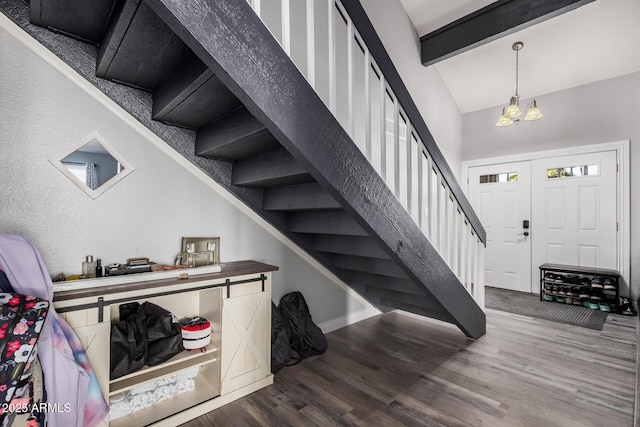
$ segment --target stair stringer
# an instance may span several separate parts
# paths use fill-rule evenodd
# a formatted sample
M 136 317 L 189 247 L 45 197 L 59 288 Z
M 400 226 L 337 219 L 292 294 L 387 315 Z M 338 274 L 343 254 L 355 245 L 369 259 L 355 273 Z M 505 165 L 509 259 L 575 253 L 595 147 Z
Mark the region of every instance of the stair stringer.
M 486 333 L 486 318 L 484 313 L 356 146 L 245 0 L 231 0 L 223 2 L 212 0 L 199 0 L 196 7 L 177 0 L 150 0 L 149 4 L 164 21 L 219 78 L 244 105 L 309 172 L 332 196 L 416 283 L 420 284 L 426 295 L 431 296 L 443 307 L 447 315 L 438 318 L 456 324 L 468 337 L 477 338 Z

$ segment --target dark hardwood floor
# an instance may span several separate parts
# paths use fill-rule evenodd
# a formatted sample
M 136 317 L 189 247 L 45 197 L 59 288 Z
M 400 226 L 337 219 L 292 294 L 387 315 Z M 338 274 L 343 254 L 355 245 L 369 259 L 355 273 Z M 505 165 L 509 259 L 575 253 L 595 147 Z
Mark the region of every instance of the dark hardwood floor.
M 277 374 L 273 385 L 185 424 L 189 427 L 218 426 L 348 426 L 577 426 L 633 426 L 636 361 L 636 318 L 610 314 L 602 332 L 491 310 L 487 310 L 487 335 L 476 341 L 469 340 L 456 328 L 438 322 L 422 320 L 396 313 L 380 315 L 328 334 L 329 350 L 325 354 L 283 369 Z

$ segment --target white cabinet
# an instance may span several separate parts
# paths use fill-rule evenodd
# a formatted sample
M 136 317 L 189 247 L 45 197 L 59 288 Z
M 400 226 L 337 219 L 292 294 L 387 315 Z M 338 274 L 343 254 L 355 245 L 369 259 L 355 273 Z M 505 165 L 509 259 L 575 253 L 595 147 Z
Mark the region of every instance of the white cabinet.
M 270 290 L 261 291 L 261 284 L 256 282 L 239 285 L 230 289 L 230 297 L 225 297 L 223 301 L 222 320 L 222 328 L 223 342 L 221 354 L 221 365 L 222 379 L 221 394 L 226 394 L 255 382 L 270 373 L 270 363 L 271 305 Z M 270 283 L 266 282 L 264 287 L 270 287 Z
M 193 276 L 186 280 L 169 279 L 153 280 L 153 273 L 143 273 L 148 280 L 125 284 L 98 279 L 87 281 L 87 286 L 77 289 L 54 292 L 54 307 L 69 322 L 84 345 L 106 399 L 115 399 L 133 389 L 169 376 L 197 370 L 195 390 L 179 394 L 175 397 L 118 419 L 111 421 L 108 425 L 116 427 L 154 425 L 173 426 L 194 418 L 272 383 L 273 377 L 270 372 L 271 314 L 271 274 L 277 267 L 250 261 L 226 263 L 223 272 Z M 168 310 L 179 318 L 198 316 L 208 319 L 212 325 L 212 339 L 205 351 L 185 351 L 162 364 L 152 367 L 146 366 L 140 370 L 113 380 L 109 381 L 110 351 L 110 325 L 119 320 L 119 304 L 149 301 Z

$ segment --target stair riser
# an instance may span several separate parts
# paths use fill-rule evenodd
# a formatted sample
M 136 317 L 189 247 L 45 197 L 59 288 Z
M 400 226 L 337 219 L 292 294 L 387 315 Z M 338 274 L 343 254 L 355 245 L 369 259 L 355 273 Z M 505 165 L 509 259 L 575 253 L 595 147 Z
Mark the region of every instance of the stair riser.
M 315 183 L 298 185 L 278 187 L 265 190 L 263 197 L 263 203 L 262 208 L 266 210 L 285 211 L 303 211 L 334 210 L 342 208 L 319 184 Z
M 153 94 L 153 119 L 175 125 L 192 129 L 198 129 L 215 121 L 241 106 L 240 102 L 213 74 L 195 55 L 190 55 Z
M 389 260 L 385 260 L 336 254 L 334 257 L 334 266 L 342 269 L 359 271 L 373 274 L 398 278 L 403 279 L 408 279 L 407 275 L 393 262 Z
M 314 182 L 313 178 L 309 175 L 305 168 L 297 161 L 284 149 L 279 149 L 244 160 L 235 163 L 233 168 L 232 183 L 234 185 L 263 188 Z
M 368 234 L 349 216 L 343 212 L 303 212 L 301 213 L 292 213 L 289 217 L 288 228 L 290 232 L 313 234 L 325 234 L 349 236 L 362 236 L 367 238 Z
M 96 70 L 96 76 L 135 87 L 153 91 L 160 85 L 189 54 L 189 50 L 177 35 L 168 28 L 164 22 L 151 9 L 146 2 L 141 2 L 137 0 L 128 0 L 120 10 L 114 12 L 114 17 L 99 48 Z
M 384 259 L 390 259 L 388 255 L 370 238 L 322 235 L 314 236 L 313 246 L 314 250 L 325 252 L 348 255 L 353 255 L 365 257 Z

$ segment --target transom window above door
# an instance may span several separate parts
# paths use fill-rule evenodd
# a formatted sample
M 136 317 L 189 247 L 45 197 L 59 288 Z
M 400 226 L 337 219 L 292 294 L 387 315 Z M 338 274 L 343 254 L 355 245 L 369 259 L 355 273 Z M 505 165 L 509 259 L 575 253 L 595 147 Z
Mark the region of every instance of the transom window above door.
M 587 165 L 567 167 L 557 168 L 551 168 L 547 169 L 547 178 L 559 178 L 572 177 L 595 176 L 599 176 L 599 167 L 596 163 L 591 165 Z
M 479 176 L 479 184 L 496 183 L 518 182 L 518 172 L 508 172 L 510 173 L 505 173 L 482 175 Z

